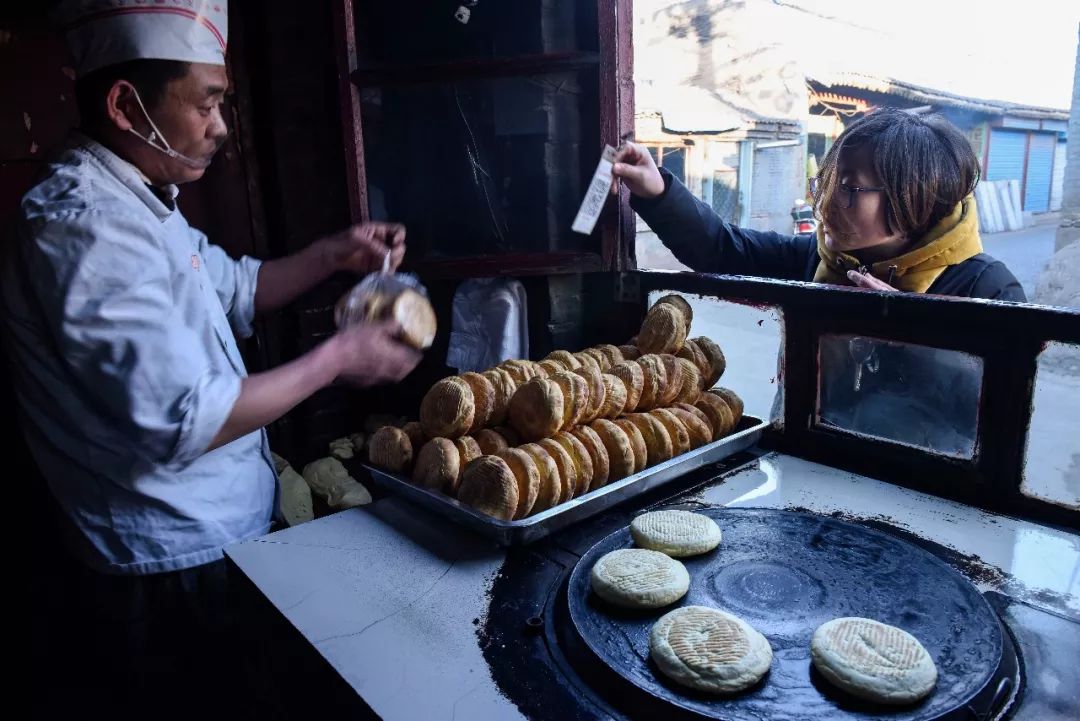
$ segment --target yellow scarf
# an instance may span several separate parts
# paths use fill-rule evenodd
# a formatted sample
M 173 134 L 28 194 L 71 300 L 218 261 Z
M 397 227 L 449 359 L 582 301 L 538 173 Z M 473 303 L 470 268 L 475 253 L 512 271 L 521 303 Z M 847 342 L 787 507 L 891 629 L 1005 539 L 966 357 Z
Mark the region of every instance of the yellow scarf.
M 895 258 L 875 263 L 868 267 L 868 273 L 902 291 L 924 293 L 949 266 L 958 264 L 982 252 L 982 247 L 978 229 L 976 206 L 974 196 L 969 195 L 947 216 L 940 221 L 909 251 Z M 854 256 L 830 250 L 825 244 L 823 228 L 819 225 L 817 236 L 818 252 L 821 260 L 815 273 L 814 282 L 838 285 L 853 285 L 847 277 L 847 271 L 859 269 L 863 265 Z

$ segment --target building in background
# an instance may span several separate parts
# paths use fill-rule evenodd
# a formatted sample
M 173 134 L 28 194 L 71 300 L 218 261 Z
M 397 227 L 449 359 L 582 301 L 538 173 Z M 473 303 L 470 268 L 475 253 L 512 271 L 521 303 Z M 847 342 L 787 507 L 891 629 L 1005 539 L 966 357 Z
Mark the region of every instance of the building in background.
M 805 195 L 807 177 L 846 124 L 877 107 L 888 105 L 944 114 L 967 134 L 981 161 L 984 181 L 1015 181 L 1017 217 L 1061 209 L 1070 100 L 1055 91 L 1056 85 L 1007 71 L 1026 52 L 1018 40 L 1003 48 L 986 38 L 956 43 L 953 28 L 966 15 L 960 7 L 934 5 L 935 24 L 927 25 L 916 10 L 886 17 L 869 6 L 837 0 L 738 0 L 634 0 L 636 139 L 727 221 L 756 229 L 790 232 L 792 201 Z M 683 268 L 639 220 L 638 262 L 641 267 Z M 912 34 L 917 33 L 919 50 L 913 51 Z M 1047 63 L 1057 58 L 1046 48 Z M 1021 28 L 1025 18 L 1010 20 Z
M 1020 104 L 966 97 L 893 79 L 873 77 L 856 73 L 840 73 L 807 77 L 809 90 L 808 152 L 820 159 L 847 122 L 881 106 L 908 108 L 916 112 L 936 112 L 942 114 L 967 135 L 980 160 L 983 181 L 1015 180 L 1019 182 L 1021 209 L 1028 214 L 1061 210 L 1069 110 L 1028 106 Z
M 675 2 L 669 0 L 635 0 L 634 13 L 636 140 L 649 148 L 659 165 L 667 168 L 728 222 L 763 230 L 790 231 L 793 200 L 806 194 L 806 113 L 808 98 L 805 77 L 788 41 L 771 30 L 785 9 L 766 2 L 731 3 L 714 0 Z M 683 268 L 639 220 L 637 255 L 641 267 Z

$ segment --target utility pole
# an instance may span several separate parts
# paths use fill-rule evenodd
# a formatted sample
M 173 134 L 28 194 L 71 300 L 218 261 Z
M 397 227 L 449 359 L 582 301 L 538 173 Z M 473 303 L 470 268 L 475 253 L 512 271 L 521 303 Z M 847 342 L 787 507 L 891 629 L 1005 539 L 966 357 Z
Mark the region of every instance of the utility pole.
M 1055 250 L 1057 251 L 1072 243 L 1080 241 L 1080 29 L 1078 29 L 1078 45 L 1071 107 L 1068 128 L 1068 141 L 1066 151 L 1066 164 L 1064 180 L 1062 214 L 1055 241 Z

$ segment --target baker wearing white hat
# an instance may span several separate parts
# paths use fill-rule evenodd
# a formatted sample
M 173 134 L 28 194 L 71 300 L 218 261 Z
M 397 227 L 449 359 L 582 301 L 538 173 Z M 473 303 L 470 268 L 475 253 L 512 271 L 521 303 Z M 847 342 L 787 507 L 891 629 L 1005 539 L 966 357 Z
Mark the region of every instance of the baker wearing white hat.
M 235 261 L 189 224 L 175 205 L 178 184 L 200 178 L 228 133 L 221 109 L 226 90 L 227 4 L 225 0 L 81 0 L 64 4 L 60 13 L 77 66 L 81 128 L 52 159 L 44 175 L 22 200 L 14 244 L 0 281 L 14 381 L 28 444 L 69 526 L 92 588 L 74 594 L 92 599 L 107 589 L 114 602 L 104 605 L 119 628 L 101 625 L 107 640 L 95 640 L 130 661 L 127 644 L 186 665 L 185 644 L 198 644 L 197 663 L 206 664 L 205 613 L 192 615 L 207 600 L 165 601 L 177 594 L 212 593 L 223 571 L 222 546 L 266 533 L 275 514 L 277 480 L 263 427 L 339 376 L 366 385 L 398 381 L 418 363 L 418 355 L 398 341 L 392 326 L 366 326 L 342 331 L 308 354 L 278 368 L 248 376 L 234 336 L 249 336 L 255 314 L 280 308 L 337 271 L 367 272 L 381 268 L 388 251 L 394 268 L 404 253 L 404 227 L 369 223 L 317 241 L 296 255 L 265 262 L 245 256 Z M 171 629 L 166 648 L 157 648 L 145 635 L 159 626 Z M 126 671 L 138 675 L 154 665 L 135 660 Z
M 57 15 L 63 25 L 76 66 L 78 94 L 83 129 L 127 157 L 156 185 L 176 184 L 200 178 L 228 133 L 220 110 L 228 82 L 225 66 L 227 42 L 227 3 L 220 0 L 165 0 L 153 3 L 142 0 L 76 0 L 63 5 Z M 117 137 L 117 133 L 128 133 L 128 138 Z

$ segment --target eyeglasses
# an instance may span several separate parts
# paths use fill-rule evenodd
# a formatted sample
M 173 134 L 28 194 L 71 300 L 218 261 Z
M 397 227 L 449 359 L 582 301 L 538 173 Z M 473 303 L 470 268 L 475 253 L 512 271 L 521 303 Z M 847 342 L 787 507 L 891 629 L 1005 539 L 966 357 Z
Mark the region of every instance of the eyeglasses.
M 842 201 L 842 207 L 846 209 L 852 208 L 854 204 L 855 194 L 859 192 L 882 192 L 887 189 L 883 187 L 865 187 L 851 186 L 841 183 L 837 185 L 838 197 Z M 818 197 L 820 189 L 820 183 L 819 178 L 815 177 L 810 179 L 810 191 L 816 201 Z

